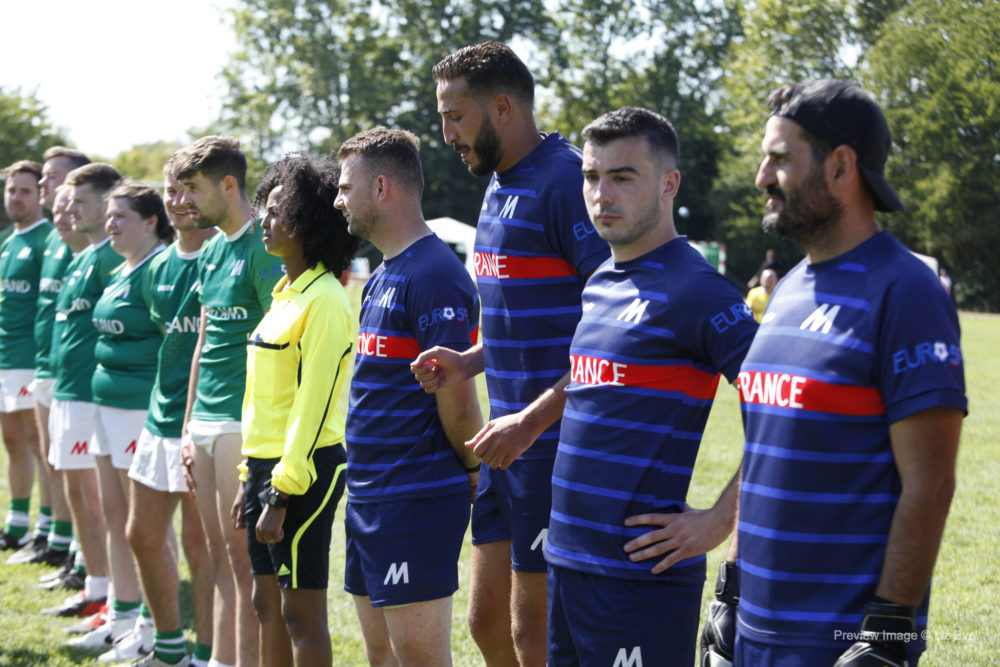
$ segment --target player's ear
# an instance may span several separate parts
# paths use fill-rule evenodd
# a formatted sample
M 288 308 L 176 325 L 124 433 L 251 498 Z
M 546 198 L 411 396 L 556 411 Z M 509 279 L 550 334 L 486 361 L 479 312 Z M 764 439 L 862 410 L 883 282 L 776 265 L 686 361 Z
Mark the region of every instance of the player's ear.
M 826 174 L 831 183 L 831 187 L 839 187 L 847 183 L 853 178 L 858 176 L 857 159 L 857 154 L 854 149 L 846 145 L 840 145 L 833 150 L 826 160 Z

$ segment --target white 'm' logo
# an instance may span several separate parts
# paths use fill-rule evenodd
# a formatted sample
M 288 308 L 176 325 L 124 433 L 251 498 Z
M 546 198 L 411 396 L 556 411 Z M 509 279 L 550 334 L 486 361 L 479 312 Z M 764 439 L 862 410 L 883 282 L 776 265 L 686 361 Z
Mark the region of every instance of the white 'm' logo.
M 391 308 L 395 293 L 396 289 L 397 288 L 393 287 L 385 291 L 382 295 L 379 301 L 379 306 L 385 308 Z
M 540 548 L 544 549 L 545 545 L 547 541 L 547 528 L 543 528 L 533 542 L 530 548 L 530 550 L 534 551 L 540 547 Z
M 829 333 L 833 325 L 834 320 L 840 309 L 839 305 L 831 307 L 827 304 L 822 304 L 813 311 L 800 327 L 801 330 L 808 330 L 812 332 L 819 330 L 824 334 Z
M 617 654 L 613 667 L 643 667 L 640 646 L 634 646 L 629 654 L 626 648 L 620 648 Z
M 644 315 L 645 310 L 649 303 L 648 299 L 635 298 L 631 304 L 621 311 L 616 320 L 622 320 L 628 322 L 638 323 Z
M 408 562 L 405 561 L 400 564 L 394 563 L 391 564 L 384 580 L 383 585 L 388 585 L 390 581 L 394 585 L 398 584 L 401 579 L 404 584 L 409 584 L 408 571 Z
M 519 196 L 509 196 L 499 214 L 499 217 L 513 218 L 515 209 L 518 202 Z
M 240 276 L 242 272 L 245 262 L 246 261 L 242 259 L 238 259 L 234 264 L 233 268 L 231 272 L 231 276 Z

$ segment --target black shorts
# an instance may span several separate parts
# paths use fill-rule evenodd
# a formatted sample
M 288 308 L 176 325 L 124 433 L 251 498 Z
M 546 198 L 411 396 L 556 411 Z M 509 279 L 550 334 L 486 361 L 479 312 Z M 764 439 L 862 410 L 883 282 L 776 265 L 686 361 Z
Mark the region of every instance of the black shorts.
M 328 588 L 329 556 L 333 521 L 337 505 L 344 492 L 346 480 L 346 458 L 343 446 L 338 444 L 316 450 L 313 455 L 317 478 L 304 495 L 290 495 L 283 526 L 284 536 L 281 542 L 276 544 L 264 544 L 257 541 L 255 529 L 270 490 L 271 472 L 279 459 L 247 459 L 248 472 L 245 490 L 245 511 L 248 546 L 252 575 L 277 575 L 278 585 L 283 588 L 323 589 Z

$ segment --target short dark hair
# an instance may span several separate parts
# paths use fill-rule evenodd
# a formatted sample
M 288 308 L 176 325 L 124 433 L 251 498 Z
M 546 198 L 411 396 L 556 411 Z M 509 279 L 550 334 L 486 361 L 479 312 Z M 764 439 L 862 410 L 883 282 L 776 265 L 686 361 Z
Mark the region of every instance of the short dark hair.
M 42 173 L 42 166 L 36 162 L 28 160 L 18 160 L 4 169 L 5 178 L 9 179 L 18 174 L 25 173 L 32 175 L 36 183 L 41 179 Z
M 43 161 L 47 161 L 54 158 L 61 157 L 67 159 L 71 165 L 70 170 L 88 164 L 92 161 L 81 151 L 63 146 L 54 146 L 47 149 L 43 154 Z
M 142 183 L 132 180 L 124 180 L 109 191 L 106 199 L 126 199 L 129 203 L 129 207 L 143 218 L 157 217 L 155 233 L 158 238 L 165 243 L 173 242 L 175 233 L 167 216 L 162 198 L 157 191 Z
M 217 184 L 227 176 L 231 175 L 236 179 L 240 192 L 245 194 L 246 188 L 247 161 L 236 138 L 221 136 L 205 136 L 176 153 L 175 176 L 180 179 L 191 177 L 199 172 Z
M 106 199 L 106 194 L 121 181 L 121 174 L 111 165 L 104 163 L 90 163 L 70 171 L 66 178 L 65 183 L 74 186 L 88 185 L 102 198 Z
M 411 132 L 380 126 L 355 135 L 344 142 L 337 151 L 336 157 L 338 161 L 342 162 L 352 155 L 358 155 L 364 159 L 368 173 L 373 177 L 382 174 L 387 174 L 406 185 L 417 194 L 418 200 L 422 195 L 424 181 L 419 153 L 419 138 Z
M 268 167 L 255 194 L 254 206 L 259 212 L 265 207 L 268 196 L 273 189 L 279 186 L 283 187 L 282 197 L 275 214 L 287 222 L 290 230 L 301 245 L 306 262 L 311 268 L 320 262 L 338 278 L 349 267 L 361 240 L 349 234 L 347 224 L 342 212 L 334 207 L 338 191 L 340 168 L 328 159 L 318 160 L 295 153 Z
M 587 125 L 582 132 L 585 141 L 598 145 L 602 145 L 622 138 L 641 138 L 646 140 L 652 153 L 663 162 L 671 163 L 675 169 L 679 164 L 679 141 L 674 127 L 666 117 L 644 108 L 627 106 L 604 114 Z
M 449 81 L 464 77 L 468 86 L 470 95 L 476 98 L 492 97 L 500 93 L 507 93 L 531 109 L 533 104 L 535 81 L 524 62 L 504 43 L 497 41 L 488 41 L 482 43 L 465 46 L 444 58 L 433 67 L 432 72 L 435 81 Z

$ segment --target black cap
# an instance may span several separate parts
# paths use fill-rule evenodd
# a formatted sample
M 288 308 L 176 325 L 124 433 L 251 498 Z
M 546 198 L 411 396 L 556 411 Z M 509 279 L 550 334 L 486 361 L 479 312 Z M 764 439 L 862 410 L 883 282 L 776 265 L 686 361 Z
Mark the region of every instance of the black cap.
M 874 195 L 877 211 L 906 211 L 905 207 L 884 176 L 884 169 L 890 145 L 890 134 L 885 117 L 872 96 L 855 83 L 833 79 L 816 79 L 795 84 L 788 100 L 770 114 L 792 120 L 833 147 L 848 145 L 856 152 L 861 173 Z

